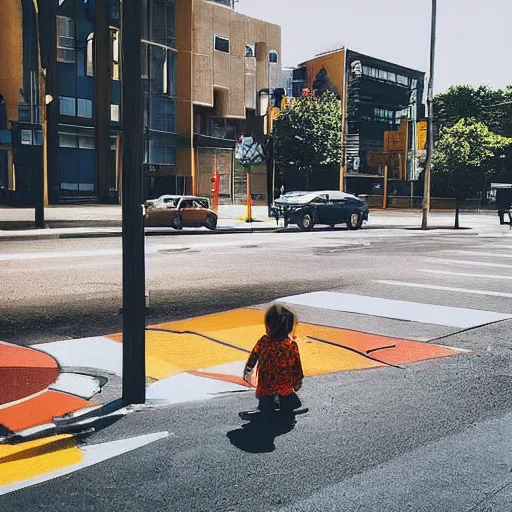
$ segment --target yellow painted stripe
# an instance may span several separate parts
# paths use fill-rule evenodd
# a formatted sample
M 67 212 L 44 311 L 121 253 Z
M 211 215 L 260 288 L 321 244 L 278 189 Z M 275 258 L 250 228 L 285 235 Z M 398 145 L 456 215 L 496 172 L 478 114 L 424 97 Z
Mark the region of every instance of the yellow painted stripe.
M 152 327 L 181 331 L 187 330 L 205 334 L 216 339 L 250 350 L 264 333 L 264 312 L 250 309 L 243 309 L 180 321 L 161 324 Z M 335 347 L 310 340 L 306 337 L 317 333 L 316 327 L 300 323 L 296 333 L 305 375 L 312 376 L 350 370 L 363 369 L 377 367 L 382 365 L 367 359 L 357 354 Z M 197 369 L 206 368 L 246 358 L 246 354 L 241 357 L 240 352 L 235 359 L 220 361 L 221 355 L 224 351 L 217 349 L 213 351 L 215 356 L 219 356 L 219 362 L 205 365 L 187 368 L 188 369 Z M 335 328 L 325 327 L 321 330 L 325 336 L 331 335 L 331 339 L 335 339 L 340 330 Z M 191 362 L 194 354 L 190 354 L 186 359 Z M 209 363 L 213 360 L 209 358 L 202 362 Z M 183 350 L 193 347 L 189 346 Z
M 42 475 L 49 472 L 67 467 L 82 461 L 83 455 L 76 445 L 74 438 L 70 436 L 57 436 L 13 446 L 5 445 L 0 446 L 0 486 L 11 484 Z
M 148 330 L 146 334 L 146 353 L 147 361 L 146 365 L 148 377 L 159 379 L 177 374 L 186 371 L 200 369 L 246 359 L 246 354 L 239 350 L 221 345 L 203 338 L 193 335 L 182 335 Z

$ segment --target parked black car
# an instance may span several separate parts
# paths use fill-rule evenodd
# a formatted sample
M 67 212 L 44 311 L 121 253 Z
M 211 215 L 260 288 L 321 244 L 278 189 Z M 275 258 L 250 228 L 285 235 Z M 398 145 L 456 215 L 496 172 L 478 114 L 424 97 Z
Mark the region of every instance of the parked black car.
M 272 214 L 278 223 L 281 217 L 286 227 L 290 224 L 296 224 L 301 230 L 310 231 L 316 224 L 325 225 L 333 227 L 338 224 L 346 224 L 349 229 L 354 230 L 360 229 L 364 221 L 368 220 L 369 210 L 365 202 L 352 195 L 337 191 L 319 191 L 315 192 L 291 192 L 282 196 L 273 203 Z

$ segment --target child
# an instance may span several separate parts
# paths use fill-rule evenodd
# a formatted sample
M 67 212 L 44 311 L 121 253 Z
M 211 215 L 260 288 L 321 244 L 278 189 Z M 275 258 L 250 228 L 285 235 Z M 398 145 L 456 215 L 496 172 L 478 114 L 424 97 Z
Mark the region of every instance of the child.
M 259 400 L 258 411 L 265 412 L 273 411 L 277 409 L 284 412 L 291 412 L 301 407 L 301 401 L 295 392 L 302 388 L 303 372 L 297 343 L 290 338 L 296 324 L 295 315 L 289 310 L 281 305 L 275 304 L 268 309 L 265 315 L 266 334 L 257 343 L 250 355 L 244 370 L 244 380 L 249 381 L 250 375 L 258 363 L 258 381 L 256 396 Z M 248 419 L 251 413 L 241 413 L 242 420 Z M 308 410 L 300 410 L 305 413 Z

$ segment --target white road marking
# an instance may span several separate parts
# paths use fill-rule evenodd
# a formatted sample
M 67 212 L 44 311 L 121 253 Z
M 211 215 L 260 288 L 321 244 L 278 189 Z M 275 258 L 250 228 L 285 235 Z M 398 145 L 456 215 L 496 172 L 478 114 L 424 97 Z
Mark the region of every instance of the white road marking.
M 506 258 L 512 258 L 512 254 L 508 253 L 489 252 L 479 251 L 455 250 L 444 250 L 440 252 L 448 253 L 464 255 L 468 256 L 483 257 Z
M 112 256 L 121 255 L 121 249 L 99 249 L 97 250 L 71 251 L 40 252 L 28 253 L 6 253 L 0 254 L 0 261 L 23 261 L 45 259 L 81 258 L 90 257 Z
M 49 387 L 49 389 L 71 394 L 89 400 L 94 396 L 101 391 L 100 383 L 97 378 L 86 375 L 69 373 L 61 373 L 56 382 Z
M 122 375 L 122 344 L 116 342 L 104 337 L 93 337 L 89 338 L 66 340 L 37 345 L 32 347 L 50 355 L 56 359 L 62 367 L 73 367 L 92 368 L 109 372 L 118 375 Z
M 512 315 L 491 312 L 487 311 L 443 306 L 394 300 L 358 295 L 333 292 L 314 292 L 306 294 L 282 298 L 278 301 L 281 302 L 315 308 L 353 313 L 430 324 L 439 325 L 464 329 L 512 318 Z
M 501 297 L 508 298 L 512 298 L 512 294 L 510 293 L 498 292 L 482 290 L 476 290 L 463 288 L 451 287 L 407 282 L 387 280 L 376 280 L 373 282 L 381 284 L 394 286 L 425 289 L 444 291 L 463 293 L 470 294 L 480 295 Z
M 114 256 L 122 256 L 122 248 L 117 249 L 102 249 L 75 251 L 30 252 L 24 253 L 0 253 L 0 261 L 26 261 L 46 259 L 63 259 L 84 258 Z M 237 241 L 225 242 L 210 242 L 194 243 L 193 241 L 189 244 L 168 244 L 146 245 L 145 254 L 148 255 L 155 254 L 165 250 L 172 251 L 182 251 L 188 249 L 227 248 L 241 246 L 249 244 L 250 242 L 237 239 Z M 276 239 L 263 240 L 259 239 L 256 241 L 251 242 L 258 245 L 275 243 Z
M 495 263 L 481 262 L 469 260 L 459 260 L 439 258 L 429 258 L 426 260 L 435 263 L 439 263 L 447 265 L 456 265 L 475 266 L 479 266 L 495 268 L 503 268 L 512 269 L 512 265 L 503 264 Z
M 94 445 L 85 446 L 81 448 L 84 456 L 82 461 L 65 468 L 57 470 L 35 477 L 11 484 L 0 487 L 0 495 L 4 495 L 28 487 L 49 481 L 94 465 L 145 446 L 154 442 L 169 437 L 169 432 L 161 432 L 152 434 Z
M 417 269 L 421 272 L 429 273 L 434 274 L 455 276 L 468 277 L 472 277 L 489 279 L 506 280 L 512 280 L 512 276 L 493 275 L 489 274 L 481 274 L 465 273 L 445 271 L 440 270 L 422 269 Z
M 152 384 L 146 389 L 146 398 L 149 404 L 153 402 L 167 405 L 195 401 L 199 401 L 213 398 L 215 394 L 238 391 L 246 391 L 250 389 L 237 384 L 219 380 L 182 373 L 163 379 Z

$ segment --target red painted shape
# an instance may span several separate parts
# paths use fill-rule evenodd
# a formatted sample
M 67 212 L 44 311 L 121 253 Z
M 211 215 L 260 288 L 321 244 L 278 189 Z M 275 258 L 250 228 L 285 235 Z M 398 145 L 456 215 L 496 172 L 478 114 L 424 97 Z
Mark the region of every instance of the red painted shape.
M 25 398 L 46 389 L 50 385 L 56 381 L 60 372 L 57 362 L 50 356 L 46 354 L 27 347 L 22 347 L 0 342 L 0 405 L 2 405 Z
M 97 404 L 89 402 L 81 398 L 56 391 L 47 391 L 42 394 L 20 403 L 4 409 L 0 409 L 0 424 L 6 427 L 12 431 L 16 431 L 52 422 L 53 417 L 76 411 L 82 409 L 96 406 Z

